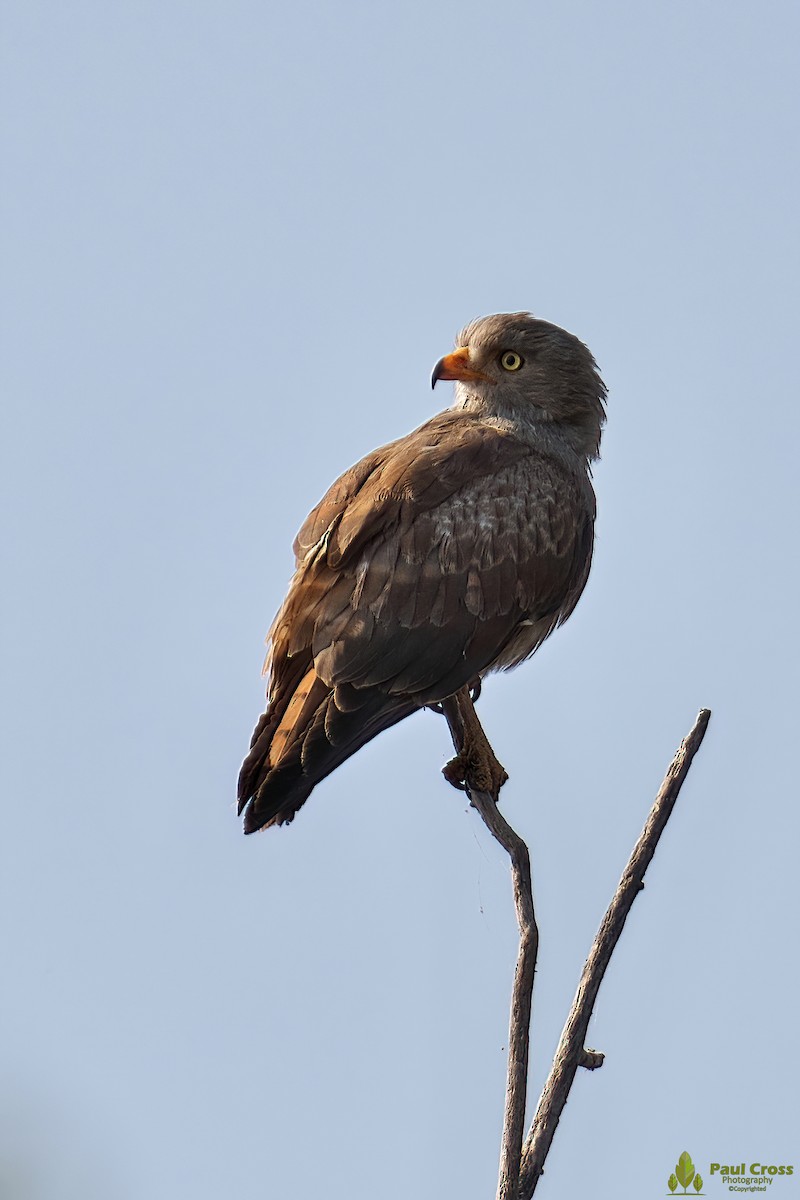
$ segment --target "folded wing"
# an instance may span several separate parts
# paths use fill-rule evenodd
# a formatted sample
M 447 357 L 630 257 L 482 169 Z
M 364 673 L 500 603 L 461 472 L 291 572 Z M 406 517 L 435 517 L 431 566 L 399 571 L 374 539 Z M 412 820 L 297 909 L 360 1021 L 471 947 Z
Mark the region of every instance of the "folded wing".
M 308 517 L 296 539 L 297 570 L 268 636 L 269 704 L 257 727 L 240 776 L 239 797 L 247 831 L 290 820 L 317 783 L 375 735 L 425 705 L 443 698 L 495 666 L 510 666 L 527 656 L 574 607 L 588 574 L 592 545 L 593 497 L 586 481 L 522 441 L 470 415 L 452 410 L 433 419 L 412 434 L 369 455 L 337 481 Z

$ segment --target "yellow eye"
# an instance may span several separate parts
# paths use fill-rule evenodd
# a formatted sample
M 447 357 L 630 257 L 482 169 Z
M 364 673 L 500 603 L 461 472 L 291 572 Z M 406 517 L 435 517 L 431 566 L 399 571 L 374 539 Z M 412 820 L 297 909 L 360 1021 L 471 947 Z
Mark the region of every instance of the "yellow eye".
M 515 352 L 510 350 L 502 353 L 500 357 L 500 363 L 503 368 L 508 371 L 517 371 L 523 366 L 523 360 L 521 356 Z

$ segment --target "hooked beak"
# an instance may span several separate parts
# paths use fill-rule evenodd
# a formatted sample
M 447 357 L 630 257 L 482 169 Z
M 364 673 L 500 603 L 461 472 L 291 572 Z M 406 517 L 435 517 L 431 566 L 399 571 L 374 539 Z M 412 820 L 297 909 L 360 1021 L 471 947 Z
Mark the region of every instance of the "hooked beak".
M 476 381 L 491 382 L 489 377 L 470 365 L 470 355 L 469 348 L 464 346 L 445 356 L 437 362 L 432 374 L 431 385 L 433 389 L 439 380 L 452 381 Z

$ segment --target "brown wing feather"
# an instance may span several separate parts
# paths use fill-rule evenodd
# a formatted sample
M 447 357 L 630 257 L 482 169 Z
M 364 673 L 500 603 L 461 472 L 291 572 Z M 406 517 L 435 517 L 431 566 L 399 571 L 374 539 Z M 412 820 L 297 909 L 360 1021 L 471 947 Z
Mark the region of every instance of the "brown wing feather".
M 588 483 L 524 443 L 467 414 L 450 410 L 410 435 L 369 455 L 336 482 L 306 520 L 295 543 L 299 567 L 269 635 L 269 700 L 240 779 L 240 808 L 247 806 L 246 829 L 291 819 L 315 784 L 369 739 L 423 705 L 442 699 L 491 667 L 512 665 L 528 655 L 574 605 L 585 583 L 591 551 L 593 499 Z
M 295 542 L 296 553 L 302 559 L 327 536 L 326 556 L 330 566 L 345 566 L 374 536 L 405 516 L 411 516 L 434 507 L 458 490 L 469 478 L 492 472 L 494 463 L 517 461 L 527 455 L 529 448 L 519 440 L 488 425 L 475 415 L 449 410 L 428 421 L 416 431 L 374 452 L 339 478 L 309 516 Z

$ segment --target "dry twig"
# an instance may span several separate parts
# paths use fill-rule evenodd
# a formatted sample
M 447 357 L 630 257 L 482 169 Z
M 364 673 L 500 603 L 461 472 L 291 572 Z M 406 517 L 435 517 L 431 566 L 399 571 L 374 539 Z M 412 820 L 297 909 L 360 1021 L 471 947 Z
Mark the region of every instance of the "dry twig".
M 602 979 L 648 867 L 694 757 L 701 744 L 711 715 L 708 709 L 701 710 L 694 725 L 674 757 L 587 958 L 575 998 L 529 1132 L 523 1146 L 530 1022 L 538 937 L 533 905 L 528 847 L 497 810 L 497 797 L 506 775 L 494 755 L 475 712 L 468 687 L 443 702 L 441 709 L 447 719 L 457 756 L 444 770 L 453 786 L 463 786 L 490 832 L 510 855 L 520 942 L 512 994 L 506 1099 L 497 1200 L 531 1200 L 579 1065 L 592 1071 L 602 1065 L 603 1055 L 584 1047 L 584 1040 Z

